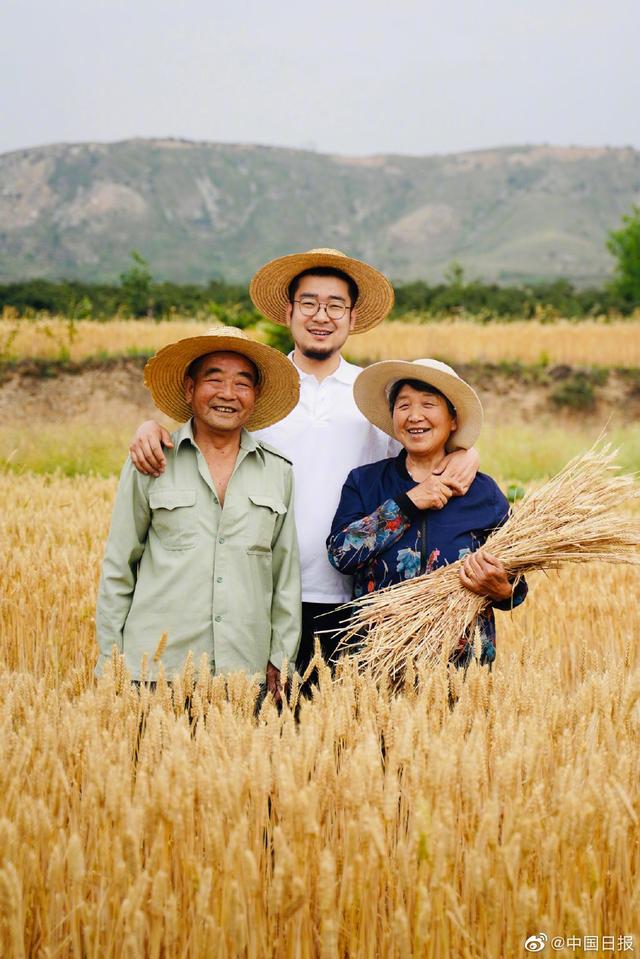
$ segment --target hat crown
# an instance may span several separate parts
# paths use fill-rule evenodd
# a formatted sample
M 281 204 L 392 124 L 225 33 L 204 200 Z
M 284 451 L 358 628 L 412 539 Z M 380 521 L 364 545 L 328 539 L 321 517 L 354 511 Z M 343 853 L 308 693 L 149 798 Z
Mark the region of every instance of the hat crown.
M 250 339 L 246 333 L 238 328 L 226 326 L 219 326 L 210 328 L 206 332 L 205 336 L 215 336 L 234 337 L 245 341 Z
M 449 365 L 441 361 L 430 358 L 421 358 L 410 361 L 417 365 L 418 365 L 445 373 L 460 379 L 459 374 Z
M 307 255 L 317 254 L 322 255 L 326 255 L 337 256 L 347 258 L 343 252 L 336 249 L 330 248 L 315 248 L 310 250 L 309 250 Z

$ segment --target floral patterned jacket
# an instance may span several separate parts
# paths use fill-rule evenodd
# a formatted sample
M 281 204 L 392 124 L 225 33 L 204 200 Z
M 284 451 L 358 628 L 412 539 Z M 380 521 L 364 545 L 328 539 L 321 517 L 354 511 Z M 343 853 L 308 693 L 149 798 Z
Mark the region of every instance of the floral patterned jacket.
M 483 544 L 492 530 L 504 523 L 509 513 L 508 502 L 493 479 L 479 472 L 464 497 L 452 497 L 441 510 L 419 510 L 406 493 L 417 485 L 406 470 L 406 450 L 397 456 L 352 470 L 345 482 L 327 545 L 330 562 L 342 573 L 354 576 L 354 598 L 453 563 Z M 527 595 L 527 583 L 521 579 L 509 600 L 492 604 L 479 621 L 482 642 L 481 663 L 491 663 L 495 658 L 496 631 L 493 608 L 509 610 L 522 603 Z M 474 653 L 470 641 L 461 645 L 456 661 L 465 665 Z

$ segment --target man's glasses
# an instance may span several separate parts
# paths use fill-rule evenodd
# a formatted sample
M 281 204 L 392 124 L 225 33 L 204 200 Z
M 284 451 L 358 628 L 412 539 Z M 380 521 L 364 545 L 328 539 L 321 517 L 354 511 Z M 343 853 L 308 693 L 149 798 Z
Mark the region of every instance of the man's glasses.
M 308 318 L 315 317 L 321 308 L 324 308 L 326 316 L 332 321 L 336 321 L 342 319 L 346 312 L 352 308 L 344 304 L 336 301 L 331 301 L 327 303 L 322 303 L 316 298 L 309 297 L 307 298 L 295 299 L 293 302 L 298 304 L 302 315 Z

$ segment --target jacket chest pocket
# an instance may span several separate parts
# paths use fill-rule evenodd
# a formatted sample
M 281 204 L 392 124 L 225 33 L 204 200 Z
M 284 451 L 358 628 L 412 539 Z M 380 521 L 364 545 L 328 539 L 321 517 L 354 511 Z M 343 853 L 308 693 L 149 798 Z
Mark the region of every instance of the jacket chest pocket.
M 261 495 L 248 495 L 251 504 L 249 519 L 249 540 L 248 553 L 257 554 L 270 553 L 276 522 L 279 516 L 286 514 L 287 508 L 279 498 Z
M 150 491 L 149 504 L 152 511 L 151 525 L 163 547 L 170 550 L 181 550 L 190 549 L 195 546 L 197 533 L 196 515 L 196 491 L 187 489 L 163 489 Z

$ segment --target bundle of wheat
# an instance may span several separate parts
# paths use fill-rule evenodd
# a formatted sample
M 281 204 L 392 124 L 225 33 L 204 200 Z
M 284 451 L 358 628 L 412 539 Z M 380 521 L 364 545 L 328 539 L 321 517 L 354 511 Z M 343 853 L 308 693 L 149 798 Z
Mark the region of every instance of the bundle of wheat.
M 490 535 L 485 544 L 485 549 L 502 561 L 509 575 L 517 579 L 529 571 L 556 568 L 561 564 L 601 561 L 612 563 L 639 563 L 640 555 L 632 550 L 640 545 L 640 526 L 632 525 L 628 514 L 619 510 L 622 505 L 639 496 L 632 476 L 618 474 L 610 447 L 598 442 L 586 453 L 573 459 L 560 473 L 524 499 L 505 524 Z M 467 590 L 459 583 L 459 561 L 436 571 L 363 597 L 352 604 L 353 615 L 343 630 L 342 645 L 352 644 L 355 637 L 362 643 L 358 656 L 363 666 L 370 667 L 375 678 L 400 678 L 409 664 L 420 662 L 433 665 L 450 656 L 472 629 L 479 615 L 491 601 Z

